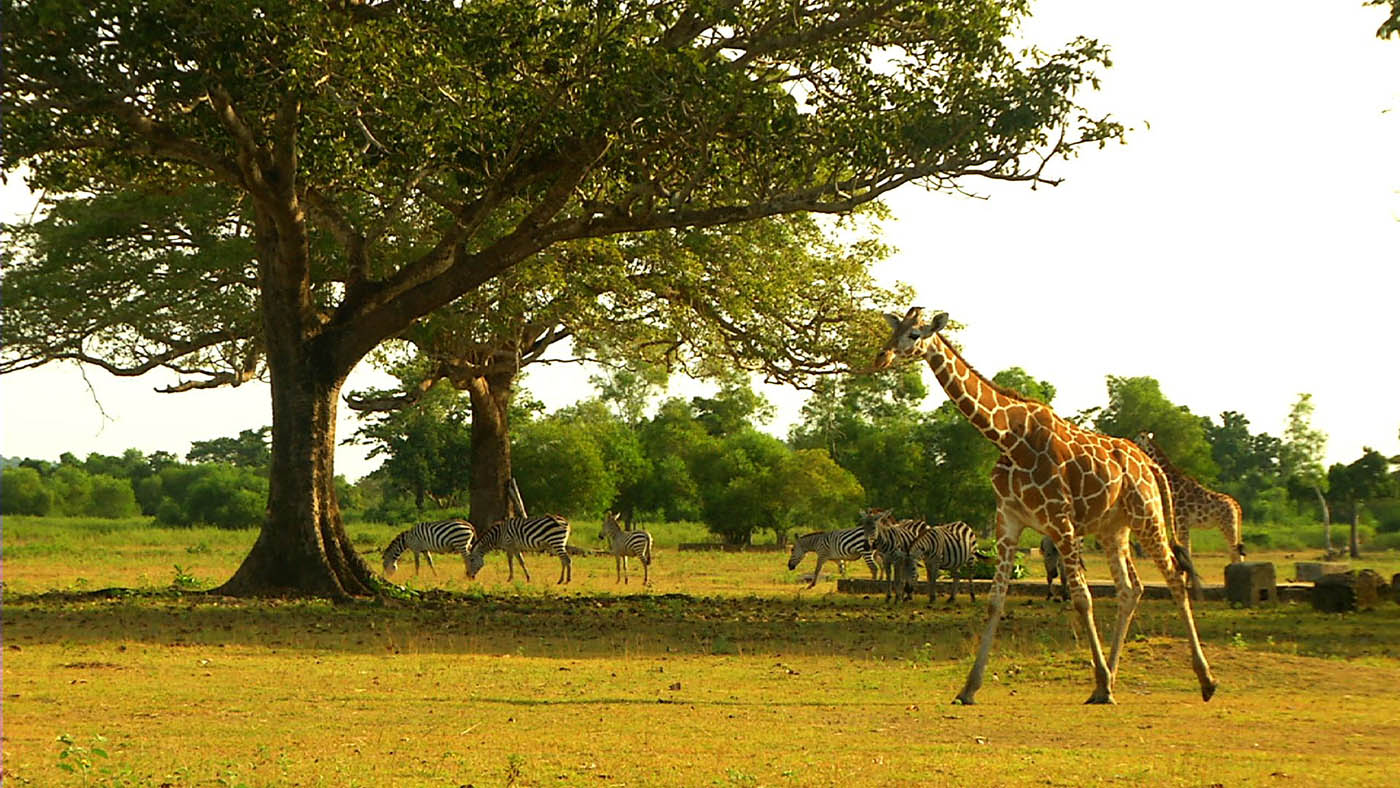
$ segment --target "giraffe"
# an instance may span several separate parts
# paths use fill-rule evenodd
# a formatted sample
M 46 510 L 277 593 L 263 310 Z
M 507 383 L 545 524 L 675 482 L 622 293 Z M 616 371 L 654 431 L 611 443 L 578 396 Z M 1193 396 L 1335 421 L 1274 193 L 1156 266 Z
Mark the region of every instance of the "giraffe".
M 1191 553 L 1190 529 L 1198 527 L 1218 527 L 1224 536 L 1232 564 L 1242 561 L 1245 554 L 1241 529 L 1242 519 L 1241 508 L 1233 497 L 1210 489 L 1184 473 L 1173 464 L 1155 441 L 1152 432 L 1140 432 L 1134 440 L 1162 469 L 1168 479 L 1173 499 L 1175 514 L 1174 528 L 1177 540 Z
M 1208 702 L 1217 688 L 1201 646 L 1182 575 L 1189 563 L 1184 549 L 1173 539 L 1170 488 L 1162 471 L 1136 444 L 1080 428 L 1058 417 L 1049 406 L 1024 398 L 978 374 L 938 332 L 949 322 L 947 313 L 939 311 L 926 319 L 923 308 L 913 307 L 904 316 L 884 315 L 894 334 L 875 359 L 874 369 L 887 368 L 896 357 L 925 359 L 944 390 L 966 418 L 1001 451 L 991 477 L 998 501 L 996 517 L 998 565 L 988 608 L 988 618 L 975 661 L 955 702 L 971 705 L 981 684 L 1003 609 L 1008 584 L 1022 530 L 1027 527 L 1053 538 L 1064 559 L 1074 605 L 1088 636 L 1096 685 L 1087 703 L 1113 704 L 1113 684 L 1126 633 L 1143 590 L 1128 550 L 1129 534 L 1135 535 L 1166 580 L 1186 627 L 1202 698 Z M 1110 655 L 1106 660 L 1092 614 L 1092 601 L 1080 562 L 1080 541 L 1091 534 L 1105 547 L 1117 593 L 1118 608 Z

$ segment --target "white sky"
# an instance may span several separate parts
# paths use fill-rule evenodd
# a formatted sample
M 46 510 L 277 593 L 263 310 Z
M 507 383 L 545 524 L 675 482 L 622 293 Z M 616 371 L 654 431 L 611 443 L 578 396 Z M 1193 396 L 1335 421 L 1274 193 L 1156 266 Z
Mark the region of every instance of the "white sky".
M 1111 44 L 1114 67 L 1105 72 L 1102 92 L 1081 98 L 1136 129 L 1129 141 L 1052 168 L 1065 182 L 1057 188 L 971 184 L 986 200 L 908 190 L 894 196 L 888 238 L 901 252 L 877 270 L 880 278 L 913 284 L 921 306 L 946 310 L 968 327 L 960 336 L 967 359 L 987 375 L 1016 364 L 1057 386 L 1056 408 L 1065 414 L 1106 402 L 1105 375 L 1149 375 L 1160 381 L 1166 397 L 1202 416 L 1240 410 L 1255 430 L 1281 436 L 1288 411 L 1300 391 L 1314 394 L 1315 425 L 1329 434 L 1328 462 L 1351 462 L 1367 444 L 1389 455 L 1400 453 L 1400 372 L 1396 308 L 1400 293 L 1400 42 L 1374 39 L 1383 11 L 1355 0 L 1141 3 L 1041 0 L 1025 36 L 1048 50 L 1080 33 Z M 129 447 L 184 455 L 191 441 L 230 435 L 271 422 L 266 385 L 164 396 L 153 391 L 172 377 L 114 378 L 101 370 L 54 365 L 0 378 L 5 455 L 56 459 L 61 452 L 117 454 Z M 552 409 L 589 393 L 584 370 L 554 365 L 530 374 L 524 383 Z M 340 447 L 336 469 L 354 480 L 378 466 L 361 447 Z M 798 416 L 800 396 L 788 390 L 768 389 L 780 412 L 771 429 L 781 436 Z M 0 193 L 0 216 L 27 214 L 34 202 L 14 178 Z M 362 367 L 346 389 L 374 385 L 381 376 Z M 353 432 L 353 420 L 342 409 L 341 438 Z M 943 398 L 930 377 L 929 409 Z M 702 389 L 694 384 L 676 387 L 687 396 Z

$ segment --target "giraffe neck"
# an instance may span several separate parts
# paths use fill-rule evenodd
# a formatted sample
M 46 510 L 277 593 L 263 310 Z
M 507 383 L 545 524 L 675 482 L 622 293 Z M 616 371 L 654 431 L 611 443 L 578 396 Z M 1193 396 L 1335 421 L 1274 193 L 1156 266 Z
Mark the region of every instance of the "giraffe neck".
M 971 424 L 985 436 L 1000 446 L 1007 445 L 1014 424 L 1025 426 L 1024 418 L 1013 420 L 1006 418 L 1005 412 L 1013 408 L 1023 409 L 1028 403 L 980 374 L 939 334 L 934 334 L 924 358 L 950 399 Z M 998 418 L 998 411 L 1004 412 Z

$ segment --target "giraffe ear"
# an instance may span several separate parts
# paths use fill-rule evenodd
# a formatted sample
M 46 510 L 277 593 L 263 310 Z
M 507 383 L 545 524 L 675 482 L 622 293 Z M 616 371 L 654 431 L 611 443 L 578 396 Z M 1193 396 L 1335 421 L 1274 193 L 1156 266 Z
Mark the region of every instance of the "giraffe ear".
M 930 324 L 930 328 L 932 332 L 937 332 L 942 330 L 947 324 L 949 320 L 948 312 L 938 312 L 933 318 Z
M 898 330 L 903 320 L 898 316 L 892 313 L 884 313 L 883 316 L 884 319 L 892 330 Z

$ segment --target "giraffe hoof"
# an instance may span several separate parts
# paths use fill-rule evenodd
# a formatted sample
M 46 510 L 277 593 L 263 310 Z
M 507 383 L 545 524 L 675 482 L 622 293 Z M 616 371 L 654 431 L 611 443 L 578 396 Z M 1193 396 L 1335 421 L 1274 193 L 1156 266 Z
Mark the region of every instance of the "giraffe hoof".
M 954 705 L 970 706 L 975 704 L 974 698 L 970 695 L 959 694 L 953 701 Z
M 1218 682 L 1212 681 L 1208 684 L 1202 685 L 1201 690 L 1203 701 L 1207 702 L 1210 701 L 1218 687 Z
M 1116 703 L 1110 692 L 1101 692 L 1097 690 L 1085 701 L 1085 705 L 1115 705 Z

